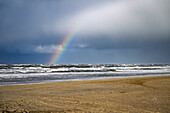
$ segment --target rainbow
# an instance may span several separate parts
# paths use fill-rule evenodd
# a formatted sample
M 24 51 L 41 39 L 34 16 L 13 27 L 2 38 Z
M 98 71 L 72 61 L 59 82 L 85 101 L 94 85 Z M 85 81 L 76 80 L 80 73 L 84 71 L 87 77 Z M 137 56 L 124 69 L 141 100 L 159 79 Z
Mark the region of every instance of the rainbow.
M 64 52 L 68 47 L 73 39 L 73 38 L 76 34 L 77 33 L 77 29 L 72 29 L 72 31 L 71 29 L 69 33 L 68 31 L 68 34 L 64 36 L 64 37 L 60 44 L 59 45 L 63 48 L 59 49 L 56 49 L 56 50 L 52 56 L 49 62 L 49 64 L 54 64 L 58 63 L 62 56 Z

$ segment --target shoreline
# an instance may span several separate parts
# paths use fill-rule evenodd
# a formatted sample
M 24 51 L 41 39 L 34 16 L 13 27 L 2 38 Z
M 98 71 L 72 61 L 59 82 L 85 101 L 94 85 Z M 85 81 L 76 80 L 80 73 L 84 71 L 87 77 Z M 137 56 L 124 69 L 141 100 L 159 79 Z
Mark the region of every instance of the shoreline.
M 162 76 L 167 76 L 170 74 L 155 74 L 153 75 L 134 75 L 128 76 L 130 75 L 125 76 L 127 75 L 123 76 L 119 76 L 105 77 L 90 78 L 82 79 L 73 79 L 59 80 L 43 80 L 42 82 L 34 81 L 35 82 L 20 83 L 3 85 L 0 84 L 0 88 L 2 86 L 11 86 L 15 85 L 13 86 L 18 85 L 22 85 L 37 84 L 51 83 L 66 82 L 82 81 L 97 80 L 104 80 L 113 79 L 126 78 L 130 78 L 143 77 L 147 77 Z
M 91 80 L 71 81 L 48 83 L 28 84 L 20 85 L 12 85 L 0 86 L 0 112 L 8 111 L 13 112 L 25 112 L 23 111 L 32 112 L 166 112 L 170 111 L 169 105 L 170 103 L 170 75 L 163 75 L 161 76 L 155 76 L 133 77 L 123 78 L 109 79 Z

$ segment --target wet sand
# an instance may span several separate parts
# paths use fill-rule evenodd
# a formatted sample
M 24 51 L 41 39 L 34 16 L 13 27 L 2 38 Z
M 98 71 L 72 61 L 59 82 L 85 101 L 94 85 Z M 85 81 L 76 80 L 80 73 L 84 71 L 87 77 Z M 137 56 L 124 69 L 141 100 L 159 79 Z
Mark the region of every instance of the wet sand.
M 115 79 L 99 80 L 77 81 L 50 83 L 36 84 L 22 85 L 4 86 L 0 86 L 0 112 L 33 112 L 93 112 L 117 112 L 115 113 L 124 112 L 139 112 L 143 113 L 156 112 L 168 113 L 170 110 L 170 76 L 156 76 L 154 77 L 145 77 L 127 78 Z

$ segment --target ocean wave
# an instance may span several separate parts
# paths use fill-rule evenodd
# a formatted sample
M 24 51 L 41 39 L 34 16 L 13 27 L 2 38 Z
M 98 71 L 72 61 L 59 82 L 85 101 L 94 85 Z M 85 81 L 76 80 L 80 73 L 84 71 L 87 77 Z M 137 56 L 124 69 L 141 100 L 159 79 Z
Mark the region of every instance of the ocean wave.
M 31 64 L 12 64 L 14 65 L 1 64 L 0 67 L 0 85 L 9 84 L 32 83 L 36 81 L 38 82 L 54 80 L 61 80 L 59 81 L 66 80 L 86 79 L 105 78 L 109 77 L 126 76 L 137 76 L 165 74 L 170 74 L 170 65 L 168 64 L 99 64 L 95 65 L 91 64 L 79 64 L 67 65 L 69 64 L 59 65 L 60 64 L 55 65 Z

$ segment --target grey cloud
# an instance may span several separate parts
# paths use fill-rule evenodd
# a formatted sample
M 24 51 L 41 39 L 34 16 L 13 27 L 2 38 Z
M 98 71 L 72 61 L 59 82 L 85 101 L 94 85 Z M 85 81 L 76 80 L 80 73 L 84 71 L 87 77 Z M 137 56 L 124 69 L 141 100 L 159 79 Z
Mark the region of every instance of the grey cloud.
M 169 0 L 149 0 L 131 0 L 123 1 L 125 0 L 114 1 L 110 0 L 104 1 L 100 0 L 97 2 L 92 0 L 86 1 L 81 0 L 78 2 L 74 0 L 67 1 L 65 0 L 58 1 L 52 0 L 48 1 L 42 0 L 35 1 L 17 0 L 17 2 L 13 2 L 9 0 L 5 0 L 1 2 L 1 10 L 0 12 L 1 16 L 0 20 L 1 28 L 0 26 L 1 43 L 14 43 L 21 40 L 44 40 L 42 39 L 54 40 L 53 36 L 57 35 L 56 36 L 56 40 L 60 40 L 69 30 L 76 27 L 80 38 L 84 37 L 87 38 L 94 38 L 103 36 L 112 38 L 113 41 L 118 39 L 122 40 L 128 38 L 134 39 L 139 38 L 155 38 L 166 37 L 170 36 L 169 30 L 170 26 L 169 20 L 170 20 L 169 10 L 170 12 Z
M 94 5 L 111 1 L 109 0 L 104 1 L 102 0 L 98 0 L 98 2 L 97 2 L 93 0 L 86 1 L 82 0 L 78 1 L 76 0 L 47 0 L 35 0 L 37 1 L 31 0 L 19 0 L 15 1 L 7 0 L 2 0 L 0 3 L 0 28 L 1 44 L 6 44 L 19 43 L 22 39 L 22 42 L 29 40 L 36 40 L 34 41 L 40 40 L 38 41 L 44 40 L 41 38 L 45 38 L 49 40 L 54 40 L 53 36 L 56 35 L 56 40 L 61 40 L 61 39 L 65 33 L 67 33 L 68 29 L 65 25 L 71 18 L 74 15 L 78 12 Z
M 170 9 L 169 0 L 164 0 L 160 1 L 156 0 L 129 0 L 126 1 L 122 0 L 112 2 L 104 4 L 101 6 L 99 5 L 95 7 L 85 10 L 81 11 L 74 16 L 68 21 L 67 25 L 64 24 L 67 29 L 72 29 L 72 26 L 76 26 L 79 34 L 75 38 L 75 45 L 77 48 L 79 44 L 88 45 L 84 48 L 103 49 L 127 49 L 132 48 L 157 50 L 158 52 L 163 50 L 167 52 L 170 47 L 169 45 L 170 41 L 170 21 L 169 23 L 170 17 L 169 13 Z
M 97 37 L 101 35 L 112 36 L 112 38 L 118 38 L 122 37 L 127 38 L 125 37 L 144 38 L 158 38 L 163 36 L 166 37 L 167 35 L 170 36 L 169 30 L 170 28 L 170 22 L 169 24 L 170 17 L 169 13 L 170 9 L 170 5 L 168 4 L 169 0 L 161 0 L 163 1 L 155 0 L 129 0 L 123 1 L 125 0 L 119 0 L 121 1 L 113 2 L 99 6 L 84 11 L 80 11 L 78 14 L 73 17 L 67 25 L 71 24 L 70 25 L 70 30 L 73 26 L 77 26 L 78 31 L 79 30 L 80 34 Z
M 17 57 L 23 54 L 42 54 L 49 55 L 57 49 L 67 33 L 74 28 L 77 33 L 73 39 L 71 44 L 63 57 L 67 58 L 62 62 L 83 62 L 81 63 L 90 62 L 102 62 L 100 63 L 109 62 L 121 62 L 125 61 L 130 62 L 135 61 L 156 62 L 160 58 L 160 62 L 170 61 L 168 60 L 170 44 L 170 14 L 169 16 L 170 8 L 170 0 L 35 0 L 0 0 L 0 52 L 5 55 L 3 56 L 4 60 L 11 53 L 15 53 Z M 29 58 L 34 59 L 31 56 Z

